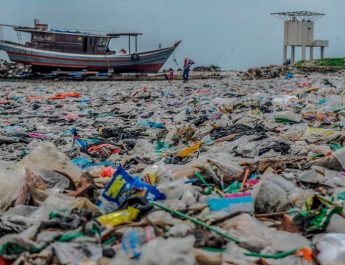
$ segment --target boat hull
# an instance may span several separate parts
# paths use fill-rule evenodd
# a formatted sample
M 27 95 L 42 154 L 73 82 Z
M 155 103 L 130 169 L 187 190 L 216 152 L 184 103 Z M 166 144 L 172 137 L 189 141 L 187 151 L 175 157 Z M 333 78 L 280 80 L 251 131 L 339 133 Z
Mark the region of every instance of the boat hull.
M 120 73 L 128 72 L 143 73 L 155 73 L 159 71 L 176 48 L 179 43 L 177 43 L 171 47 L 163 49 L 134 54 L 122 55 L 111 54 L 105 55 L 80 54 L 57 52 L 30 48 L 19 44 L 7 42 L 0 42 L 0 50 L 6 51 L 11 61 L 32 65 L 34 70 L 45 71 L 50 71 L 58 69 L 65 70 L 82 70 L 99 71 L 103 72 L 111 69 L 115 72 Z

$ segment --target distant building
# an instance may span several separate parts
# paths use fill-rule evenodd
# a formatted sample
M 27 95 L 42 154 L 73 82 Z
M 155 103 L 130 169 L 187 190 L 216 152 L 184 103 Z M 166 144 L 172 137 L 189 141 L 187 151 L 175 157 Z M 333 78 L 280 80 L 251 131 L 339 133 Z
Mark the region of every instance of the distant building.
M 314 40 L 314 22 L 325 15 L 323 14 L 314 12 L 306 11 L 298 11 L 296 12 L 286 12 L 272 13 L 272 15 L 281 19 L 284 21 L 284 35 L 283 58 L 284 62 L 287 62 L 288 46 L 292 47 L 291 48 L 291 62 L 294 63 L 295 61 L 295 47 L 301 47 L 302 60 L 306 60 L 306 48 L 308 47 L 310 52 L 309 56 L 310 60 L 314 59 L 314 48 L 319 46 L 320 50 L 320 55 L 321 59 L 324 58 L 324 48 L 329 46 L 328 40 Z

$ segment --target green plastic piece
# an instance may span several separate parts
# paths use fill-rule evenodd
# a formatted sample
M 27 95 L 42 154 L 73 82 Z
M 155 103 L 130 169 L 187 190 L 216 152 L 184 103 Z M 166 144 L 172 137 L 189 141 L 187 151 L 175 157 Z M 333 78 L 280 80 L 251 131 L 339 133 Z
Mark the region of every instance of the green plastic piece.
M 175 215 L 179 217 L 190 221 L 193 223 L 203 227 L 210 231 L 211 231 L 227 239 L 236 243 L 241 243 L 239 239 L 223 231 L 217 227 L 216 227 L 209 225 L 202 221 L 185 214 L 181 212 L 177 211 L 165 206 L 153 201 L 151 201 L 150 204 L 157 207 L 162 209 Z
M 207 195 L 211 194 L 213 190 L 212 186 L 208 183 L 206 181 L 202 175 L 198 172 L 194 172 L 195 176 L 199 179 L 201 183 L 205 185 L 207 188 L 206 193 L 205 191 L 206 195 Z
M 345 200 L 345 192 L 344 192 L 337 194 L 337 199 L 341 200 Z
M 60 237 L 58 241 L 61 242 L 69 242 L 77 238 L 84 237 L 85 237 L 85 235 L 78 231 L 71 231 L 73 232 L 69 232 L 64 234 Z
M 336 144 L 331 144 L 333 143 L 329 144 L 330 147 L 336 150 L 339 150 L 343 148 L 343 146 Z
M 212 226 L 205 223 L 200 220 L 197 219 L 183 213 L 179 211 L 174 210 L 170 208 L 153 201 L 149 202 L 153 206 L 155 206 L 175 215 L 179 217 L 190 221 L 193 223 L 203 227 L 210 231 L 215 233 L 227 239 L 236 243 L 236 244 L 240 244 L 241 242 L 239 239 L 223 231 L 217 227 Z M 244 253 L 244 255 L 249 256 L 267 258 L 273 259 L 277 259 L 284 258 L 295 253 L 299 249 L 293 249 L 288 251 L 275 254 L 259 254 L 261 253 L 250 252 Z M 210 248 L 207 249 L 210 250 L 214 250 L 216 249 Z
M 279 259 L 284 258 L 288 256 L 292 255 L 296 253 L 298 249 L 292 249 L 292 250 L 284 252 L 280 252 L 276 254 L 264 254 L 252 252 L 244 253 L 244 255 L 248 256 L 264 258 L 269 259 Z
M 206 251 L 217 253 L 221 253 L 225 252 L 225 249 L 221 249 L 208 247 L 203 247 L 202 249 Z
M 107 245 L 111 245 L 116 241 L 116 237 L 114 236 L 111 237 L 103 242 L 103 244 Z
M 236 180 L 236 181 L 233 182 L 227 187 L 222 191 L 225 193 L 237 193 L 241 188 L 241 184 L 240 182 Z

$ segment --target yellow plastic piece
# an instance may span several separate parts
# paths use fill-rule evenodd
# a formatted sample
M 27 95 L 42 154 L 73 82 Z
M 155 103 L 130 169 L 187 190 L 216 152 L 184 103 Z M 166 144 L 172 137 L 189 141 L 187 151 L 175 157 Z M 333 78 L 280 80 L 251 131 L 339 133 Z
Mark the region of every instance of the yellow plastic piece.
M 176 157 L 180 157 L 183 158 L 188 156 L 194 152 L 200 149 L 202 142 L 199 142 L 195 144 L 178 152 L 177 151 Z
M 308 128 L 305 133 L 304 136 L 307 137 L 314 135 L 315 136 L 324 136 L 329 137 L 334 135 L 335 133 L 335 131 L 331 129 L 315 128 Z
M 108 228 L 114 227 L 119 225 L 125 223 L 132 221 L 137 218 L 138 214 L 139 214 L 140 210 L 137 209 L 132 207 L 128 207 L 127 209 L 118 211 L 104 215 L 101 216 L 97 218 L 97 221 L 102 225 Z

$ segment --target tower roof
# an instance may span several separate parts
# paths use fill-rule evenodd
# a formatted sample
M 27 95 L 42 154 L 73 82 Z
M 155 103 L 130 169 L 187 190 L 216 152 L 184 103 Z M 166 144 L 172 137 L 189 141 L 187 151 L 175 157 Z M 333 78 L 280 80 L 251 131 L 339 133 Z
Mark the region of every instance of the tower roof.
M 270 14 L 281 19 L 285 21 L 315 21 L 325 15 L 325 14 L 315 12 L 307 11 L 296 11 L 292 12 L 284 12 L 272 13 Z

